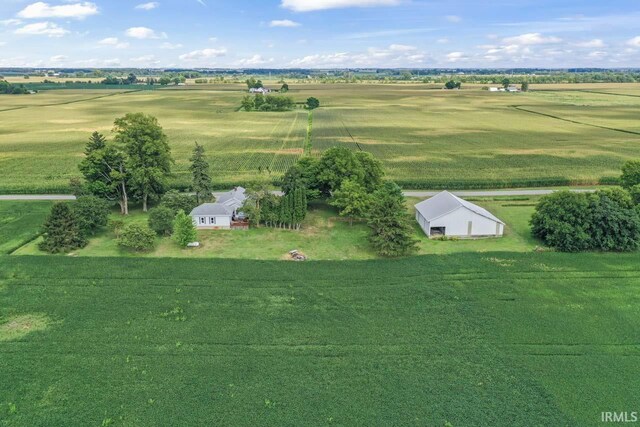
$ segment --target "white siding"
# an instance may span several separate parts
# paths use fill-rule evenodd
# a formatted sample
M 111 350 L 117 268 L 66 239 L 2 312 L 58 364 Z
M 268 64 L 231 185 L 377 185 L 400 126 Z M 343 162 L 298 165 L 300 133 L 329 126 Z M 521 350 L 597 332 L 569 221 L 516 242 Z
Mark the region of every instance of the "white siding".
M 437 219 L 433 220 L 429 226 L 430 228 L 441 227 L 445 227 L 446 236 L 459 237 L 501 236 L 503 235 L 504 229 L 503 225 L 493 220 L 480 215 L 468 209 L 462 207 Z M 471 225 L 471 234 L 468 233 Z
M 430 225 L 428 221 L 424 218 L 420 212 L 416 211 L 416 219 L 420 226 L 427 236 L 430 236 Z
M 193 221 L 195 226 L 200 229 L 223 228 L 231 228 L 231 216 L 194 216 Z

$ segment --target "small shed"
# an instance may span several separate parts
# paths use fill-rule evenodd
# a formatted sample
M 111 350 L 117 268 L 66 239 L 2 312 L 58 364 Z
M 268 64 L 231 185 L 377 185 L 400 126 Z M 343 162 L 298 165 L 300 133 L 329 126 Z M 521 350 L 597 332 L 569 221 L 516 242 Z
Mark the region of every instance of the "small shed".
M 446 236 L 462 238 L 499 237 L 504 234 L 505 223 L 483 208 L 460 198 L 448 192 L 444 191 L 416 205 L 416 220 L 428 237 L 441 237 Z

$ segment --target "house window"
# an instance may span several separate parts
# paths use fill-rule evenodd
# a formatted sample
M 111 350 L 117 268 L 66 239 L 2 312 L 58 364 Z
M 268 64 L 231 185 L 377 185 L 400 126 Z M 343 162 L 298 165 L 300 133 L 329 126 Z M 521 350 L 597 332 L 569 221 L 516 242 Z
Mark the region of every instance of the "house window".
M 200 217 L 200 224 L 202 225 L 206 225 L 206 218 L 204 217 Z
M 216 217 L 210 217 L 210 223 L 211 225 L 215 225 L 216 223 Z

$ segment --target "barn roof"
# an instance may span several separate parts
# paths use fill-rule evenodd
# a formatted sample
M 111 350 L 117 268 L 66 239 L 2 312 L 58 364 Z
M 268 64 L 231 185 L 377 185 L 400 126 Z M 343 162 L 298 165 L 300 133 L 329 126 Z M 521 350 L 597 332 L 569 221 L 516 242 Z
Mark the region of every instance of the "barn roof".
M 503 222 L 488 211 L 486 209 L 464 200 L 446 191 L 444 191 L 414 206 L 428 222 L 439 218 L 462 207 L 463 207 L 479 215 L 500 223 L 504 224 Z
M 223 216 L 232 215 L 232 210 L 222 204 L 218 203 L 206 203 L 197 207 L 191 212 L 190 216 Z

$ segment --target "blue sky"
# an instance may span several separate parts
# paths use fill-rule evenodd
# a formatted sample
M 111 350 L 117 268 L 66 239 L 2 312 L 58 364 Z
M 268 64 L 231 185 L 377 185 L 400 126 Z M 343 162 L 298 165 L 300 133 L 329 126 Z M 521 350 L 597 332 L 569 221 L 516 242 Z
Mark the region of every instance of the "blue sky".
M 88 1 L 66 0 L 1 0 L 0 21 L 0 66 L 63 67 L 218 67 L 243 68 L 412 67 L 640 67 L 640 3 L 636 0 L 449 0 L 156 0 L 100 0 Z

